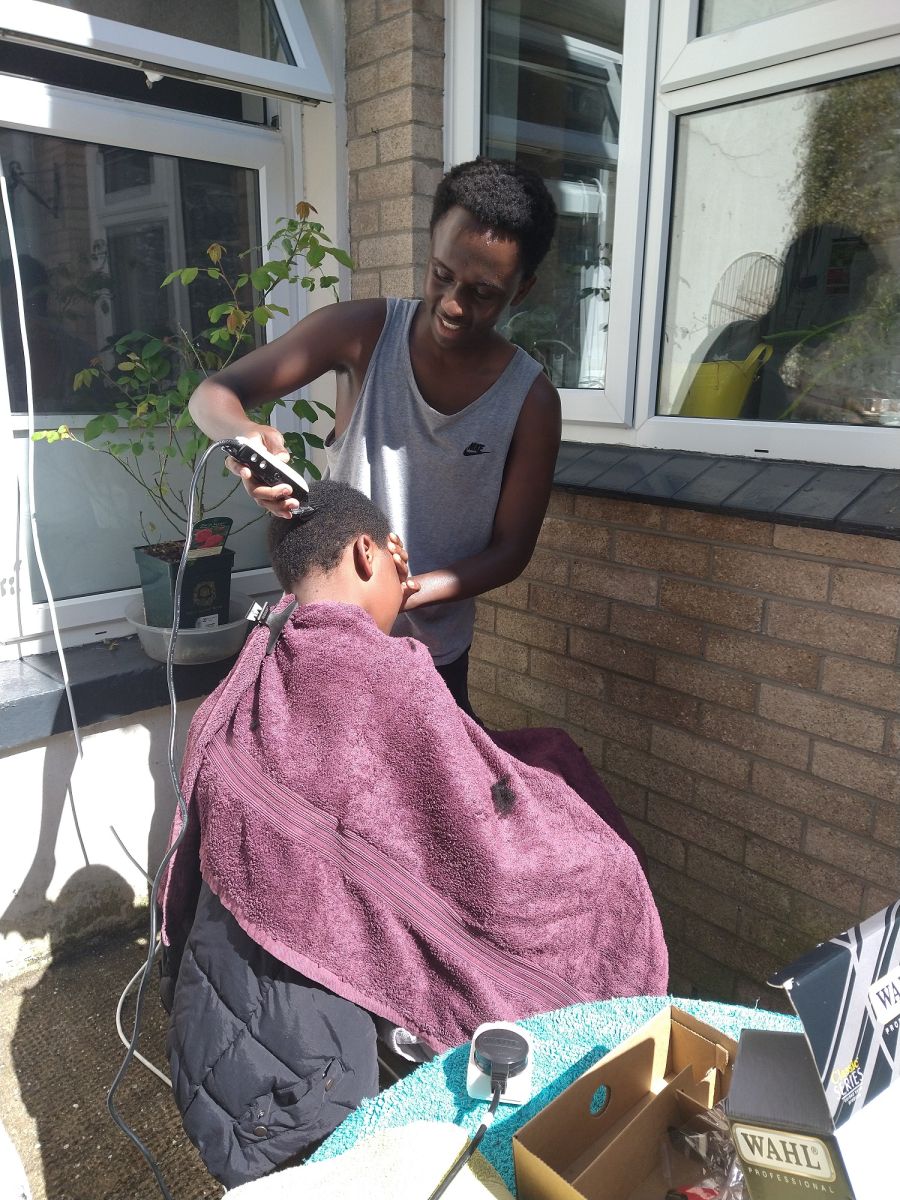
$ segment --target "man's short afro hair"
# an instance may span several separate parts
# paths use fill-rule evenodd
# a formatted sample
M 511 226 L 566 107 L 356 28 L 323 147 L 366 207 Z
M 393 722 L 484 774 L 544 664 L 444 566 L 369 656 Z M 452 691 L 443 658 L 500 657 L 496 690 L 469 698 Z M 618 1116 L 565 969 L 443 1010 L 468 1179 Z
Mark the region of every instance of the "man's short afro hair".
M 342 482 L 327 479 L 311 484 L 308 503 L 315 510 L 307 517 L 287 519 L 272 517 L 268 529 L 268 542 L 273 570 L 284 592 L 288 592 L 312 570 L 331 571 L 338 565 L 346 548 L 362 534 L 367 534 L 380 546 L 386 546 L 390 530 L 388 519 L 380 508 L 361 492 Z
M 480 157 L 475 160 L 457 165 L 445 174 L 435 193 L 430 224 L 432 233 L 437 222 L 454 206 L 460 206 L 469 212 L 485 227 L 514 237 L 519 242 L 524 278 L 531 278 L 548 251 L 555 233 L 557 214 L 556 206 L 545 183 L 537 173 L 514 162 Z

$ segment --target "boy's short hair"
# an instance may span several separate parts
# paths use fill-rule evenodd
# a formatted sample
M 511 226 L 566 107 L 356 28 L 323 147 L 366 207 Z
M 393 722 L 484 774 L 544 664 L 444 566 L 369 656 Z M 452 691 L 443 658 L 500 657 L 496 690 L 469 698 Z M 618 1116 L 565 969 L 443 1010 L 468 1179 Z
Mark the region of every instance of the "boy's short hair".
M 312 570 L 329 572 L 338 565 L 346 548 L 362 534 L 368 534 L 379 546 L 385 546 L 391 530 L 387 517 L 375 503 L 358 490 L 344 483 L 329 479 L 311 483 L 308 503 L 314 510 L 309 517 L 291 519 L 271 518 L 268 530 L 268 543 L 273 569 L 283 590 L 288 592 Z
M 537 173 L 514 162 L 480 157 L 452 168 L 444 176 L 435 192 L 430 225 L 431 231 L 451 207 L 459 206 L 467 210 L 485 227 L 514 237 L 519 243 L 524 278 L 531 278 L 548 251 L 555 232 L 557 215 L 556 206 L 544 181 Z

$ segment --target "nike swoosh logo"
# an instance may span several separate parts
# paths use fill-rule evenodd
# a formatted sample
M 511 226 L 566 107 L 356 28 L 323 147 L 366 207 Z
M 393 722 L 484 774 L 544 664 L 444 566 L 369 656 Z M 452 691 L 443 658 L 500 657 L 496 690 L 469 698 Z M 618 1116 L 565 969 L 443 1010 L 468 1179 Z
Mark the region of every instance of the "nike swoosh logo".
M 468 446 L 463 452 L 463 456 L 485 455 L 492 452 L 482 447 L 477 449 Z

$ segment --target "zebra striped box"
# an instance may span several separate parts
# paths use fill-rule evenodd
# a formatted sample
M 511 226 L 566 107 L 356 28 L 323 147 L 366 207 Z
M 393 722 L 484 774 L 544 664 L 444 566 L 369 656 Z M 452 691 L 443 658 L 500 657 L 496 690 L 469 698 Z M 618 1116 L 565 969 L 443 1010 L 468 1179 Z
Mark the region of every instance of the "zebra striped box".
M 900 900 L 856 927 L 822 944 L 773 976 L 769 983 L 784 988 L 803 1025 L 802 1035 L 745 1030 L 742 1035 L 727 1104 L 728 1115 L 752 1200 L 794 1200 L 802 1194 L 827 1196 L 842 1200 L 882 1200 L 900 1194 L 896 1151 L 900 1125 Z

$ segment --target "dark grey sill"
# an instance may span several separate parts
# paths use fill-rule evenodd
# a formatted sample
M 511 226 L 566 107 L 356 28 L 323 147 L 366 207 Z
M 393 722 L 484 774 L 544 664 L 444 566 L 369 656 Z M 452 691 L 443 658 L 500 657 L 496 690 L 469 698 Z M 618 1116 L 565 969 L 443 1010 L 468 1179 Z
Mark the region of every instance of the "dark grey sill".
M 555 486 L 570 491 L 723 513 L 747 518 L 900 540 L 900 471 L 715 456 L 701 453 L 564 442 L 561 446 L 554 481 Z
M 77 719 L 80 727 L 169 704 L 164 665 L 147 657 L 134 636 L 111 643 L 72 648 L 65 653 Z M 0 752 L 18 748 L 72 728 L 58 655 L 47 653 L 0 665 Z M 174 667 L 175 694 L 179 701 L 207 695 L 223 679 L 235 661 L 234 656 L 222 662 Z

